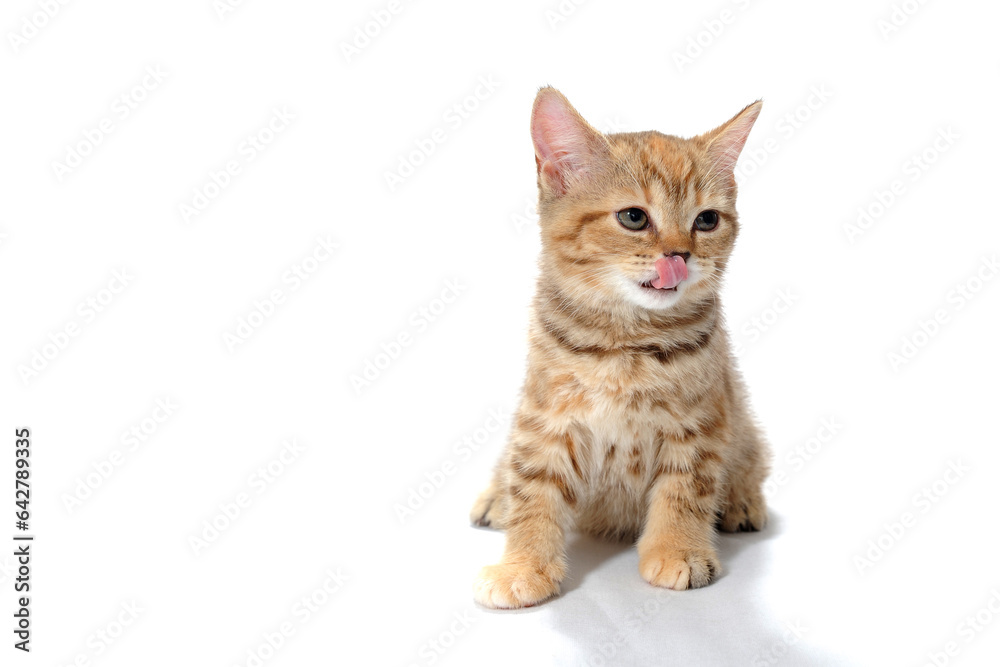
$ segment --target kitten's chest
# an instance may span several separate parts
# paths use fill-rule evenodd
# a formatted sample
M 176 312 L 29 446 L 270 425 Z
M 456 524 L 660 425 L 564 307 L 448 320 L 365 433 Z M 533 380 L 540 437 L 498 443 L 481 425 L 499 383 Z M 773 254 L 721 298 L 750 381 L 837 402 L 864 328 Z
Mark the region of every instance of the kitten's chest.
M 721 374 L 707 352 L 699 357 L 674 359 L 663 362 L 650 357 L 634 356 L 597 360 L 583 359 L 575 360 L 550 377 L 549 386 L 552 406 L 563 418 L 566 424 L 573 423 L 591 434 L 591 439 L 602 442 L 643 442 L 655 438 L 658 430 L 672 432 L 683 428 L 692 418 L 692 411 L 698 407 L 707 391 L 720 381 Z
M 628 537 L 637 535 L 644 520 L 649 489 L 655 477 L 659 458 L 664 455 L 663 448 L 671 446 L 663 439 L 664 426 L 672 419 L 669 415 L 658 415 L 649 411 L 638 414 L 610 411 L 604 414 L 591 413 L 584 419 L 576 423 L 573 430 L 582 464 L 579 493 L 581 501 L 577 510 L 577 517 L 581 527 L 588 532 L 612 534 Z
M 554 397 L 557 411 L 561 413 L 564 426 L 578 444 L 591 480 L 599 486 L 638 483 L 641 487 L 658 460 L 677 460 L 684 457 L 688 448 L 672 445 L 684 440 L 703 423 L 711 419 L 711 413 L 725 409 L 715 400 L 709 400 L 725 382 L 725 375 L 713 362 L 712 354 L 705 354 L 664 363 L 652 358 L 628 358 L 617 361 L 616 365 L 579 363 L 561 384 Z

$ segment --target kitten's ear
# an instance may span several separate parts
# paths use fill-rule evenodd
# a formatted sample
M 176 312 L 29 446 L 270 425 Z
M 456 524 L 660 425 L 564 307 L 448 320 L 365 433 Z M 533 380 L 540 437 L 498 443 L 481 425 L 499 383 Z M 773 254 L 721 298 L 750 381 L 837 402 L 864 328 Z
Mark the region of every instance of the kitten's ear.
M 534 103 L 531 118 L 531 133 L 536 156 L 536 163 L 540 184 L 560 195 L 565 193 L 573 183 L 584 180 L 599 168 L 602 160 L 606 159 L 608 151 L 606 140 L 574 109 L 565 96 L 552 87 L 544 87 L 539 90 Z
M 725 181 L 728 176 L 729 182 L 734 182 L 734 171 L 737 160 L 762 107 L 762 101 L 758 100 L 745 108 L 724 124 L 702 136 L 707 142 L 706 152 L 709 158 L 712 173 Z

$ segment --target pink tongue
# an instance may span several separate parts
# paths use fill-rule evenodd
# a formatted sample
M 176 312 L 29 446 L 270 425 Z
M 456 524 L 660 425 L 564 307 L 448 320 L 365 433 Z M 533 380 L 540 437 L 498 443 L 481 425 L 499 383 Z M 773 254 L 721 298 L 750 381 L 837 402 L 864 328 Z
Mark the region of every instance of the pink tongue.
M 675 287 L 682 281 L 688 277 L 686 265 L 684 258 L 679 255 L 674 255 L 667 257 L 662 257 L 655 262 L 654 266 L 658 273 L 658 277 L 651 283 L 652 287 L 659 289 L 670 289 Z

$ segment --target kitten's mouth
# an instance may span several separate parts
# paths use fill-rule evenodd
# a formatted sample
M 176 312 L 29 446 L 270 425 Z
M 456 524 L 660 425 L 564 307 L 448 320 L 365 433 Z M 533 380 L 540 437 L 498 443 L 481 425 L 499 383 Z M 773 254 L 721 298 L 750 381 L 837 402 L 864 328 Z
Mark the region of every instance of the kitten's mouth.
M 668 291 L 676 291 L 679 284 L 688 277 L 686 262 L 683 256 L 677 255 L 673 255 L 660 258 L 653 264 L 658 276 L 639 284 L 644 288 Z
M 677 286 L 667 288 L 665 287 L 660 288 L 652 286 L 655 279 L 640 283 L 641 288 L 659 291 L 670 291 L 677 292 Z

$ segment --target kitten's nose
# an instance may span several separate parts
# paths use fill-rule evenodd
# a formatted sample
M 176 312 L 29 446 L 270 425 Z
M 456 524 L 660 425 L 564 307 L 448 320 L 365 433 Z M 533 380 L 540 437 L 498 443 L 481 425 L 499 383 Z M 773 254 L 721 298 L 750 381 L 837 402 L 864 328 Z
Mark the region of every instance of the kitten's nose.
M 669 253 L 665 253 L 665 256 L 670 257 L 675 256 L 679 256 L 683 258 L 685 262 L 689 259 L 691 252 L 671 252 Z

